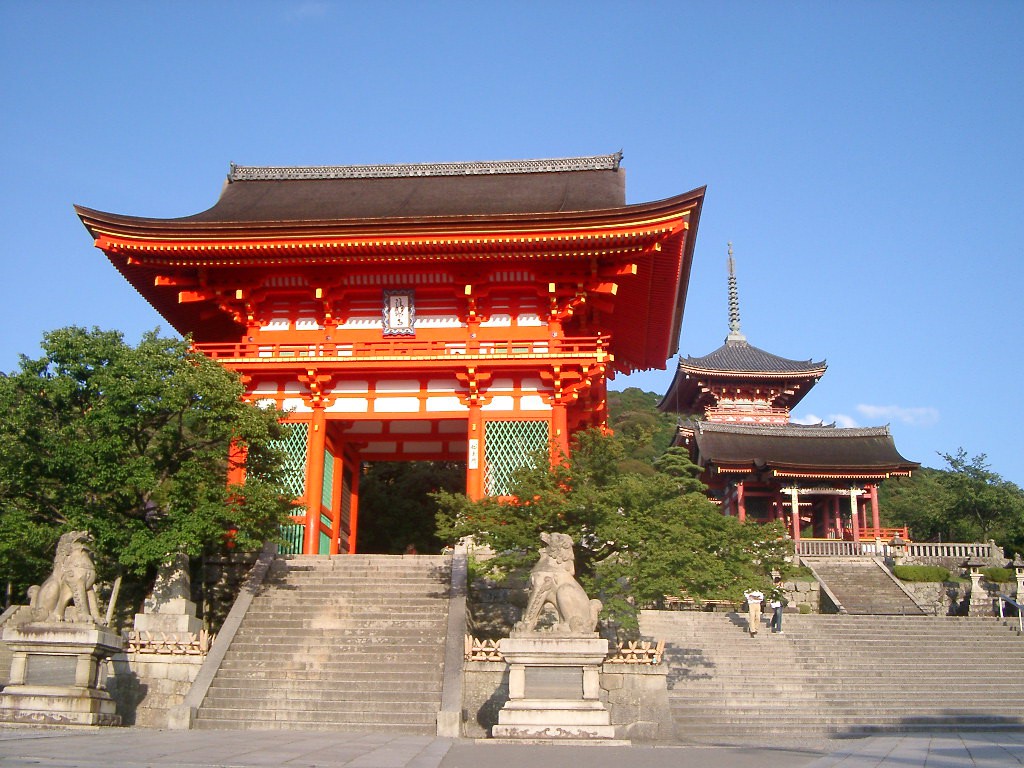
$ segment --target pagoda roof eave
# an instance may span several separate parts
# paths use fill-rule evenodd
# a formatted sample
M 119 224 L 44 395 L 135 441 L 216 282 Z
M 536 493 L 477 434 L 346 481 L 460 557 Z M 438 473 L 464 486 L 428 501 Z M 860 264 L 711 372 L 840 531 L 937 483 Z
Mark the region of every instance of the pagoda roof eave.
M 791 465 L 772 463 L 769 468 L 771 476 L 779 480 L 855 480 L 884 479 L 894 476 L 909 476 L 921 466 L 914 463 L 886 466 L 844 466 L 840 467 L 821 465 L 795 464 Z M 723 463 L 708 462 L 713 465 L 716 474 L 725 475 L 761 474 L 766 468 L 755 464 Z
M 889 427 L 840 428 L 824 426 L 780 425 L 733 425 L 702 421 L 696 424 L 694 436 L 701 466 L 717 466 L 720 471 L 738 471 L 743 468 L 759 471 L 769 470 L 777 476 L 810 476 L 863 477 L 912 472 L 920 467 L 919 463 L 907 460 L 897 451 Z
M 792 408 L 799 404 L 826 371 L 827 367 L 823 362 L 819 368 L 798 372 L 740 372 L 677 369 L 665 393 L 656 406 L 658 410 L 667 413 L 697 413 L 698 409 L 695 404 L 700 395 L 699 379 L 703 377 L 708 380 L 723 379 L 750 382 L 762 381 L 770 383 L 786 383 L 793 387 L 792 393 L 787 395 L 785 400 L 787 407 Z
M 732 378 L 759 379 L 818 379 L 827 371 L 827 363 L 822 363 L 802 370 L 786 371 L 740 370 L 725 370 L 709 368 L 693 367 L 680 363 L 679 370 L 683 374 L 696 376 Z
M 689 214 L 693 218 L 698 217 L 706 187 L 700 187 L 689 192 L 661 200 L 596 210 L 372 218 L 233 221 L 194 221 L 189 217 L 165 219 L 130 216 L 106 212 L 78 205 L 73 206 L 84 224 L 96 240 L 102 235 L 131 240 L 152 240 L 200 243 L 206 241 L 215 242 L 223 239 L 253 241 L 301 238 L 314 239 L 340 237 L 398 237 L 436 234 L 465 235 L 522 232 L 551 232 L 580 229 L 603 229 L 654 224 Z

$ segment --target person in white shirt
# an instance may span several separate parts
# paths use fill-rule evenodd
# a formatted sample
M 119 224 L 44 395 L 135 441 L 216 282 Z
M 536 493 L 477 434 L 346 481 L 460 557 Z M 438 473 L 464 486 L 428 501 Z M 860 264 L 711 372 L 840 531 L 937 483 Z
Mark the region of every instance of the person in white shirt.
M 755 636 L 759 628 L 761 617 L 762 604 L 764 600 L 764 594 L 756 589 L 744 591 L 748 609 L 748 629 L 751 636 Z

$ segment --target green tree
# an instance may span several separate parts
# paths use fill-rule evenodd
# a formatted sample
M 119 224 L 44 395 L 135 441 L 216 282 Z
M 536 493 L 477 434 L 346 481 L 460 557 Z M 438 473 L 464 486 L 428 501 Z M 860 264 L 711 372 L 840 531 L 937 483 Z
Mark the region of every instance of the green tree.
M 439 552 L 444 545 L 435 533 L 437 503 L 432 494 L 441 490 L 456 491 L 465 488 L 465 464 L 460 462 L 420 461 L 416 462 L 371 462 L 359 481 L 359 528 L 358 551 L 368 553 L 402 554 L 410 544 L 421 554 Z
M 276 533 L 291 503 L 277 490 L 282 457 L 272 445 L 281 432 L 277 412 L 243 403 L 239 378 L 203 356 L 189 351 L 188 342 L 147 334 L 136 348 L 126 344 L 119 332 L 71 327 L 46 333 L 41 343 L 45 354 L 37 360 L 22 356 L 19 370 L 0 379 L 0 408 L 5 415 L 0 425 L 0 564 L 7 578 L 22 585 L 41 576 L 39 568 L 53 557 L 46 550 L 65 529 L 84 529 L 93 534 L 101 576 L 124 570 L 140 573 L 177 551 L 198 555 L 204 548 L 219 546 L 230 529 L 239 548 L 253 548 Z M 244 449 L 248 476 L 244 487 L 226 485 L 231 441 Z M 18 552 L 27 557 L 22 568 L 15 564 Z
M 991 538 L 1015 551 L 1020 551 L 1024 541 L 1024 490 L 991 471 L 984 453 L 970 458 L 961 447 L 956 453 L 939 453 L 949 467 L 945 470 L 922 468 L 910 478 L 893 478 L 880 486 L 880 506 L 885 519 L 893 524 L 909 525 L 912 538 L 922 540 L 940 539 L 947 541 L 981 541 Z
M 949 471 L 942 476 L 942 483 L 950 494 L 949 517 L 960 529 L 972 532 L 981 540 L 996 537 L 1002 538 L 1010 531 L 1018 527 L 1024 514 L 1024 491 L 1013 483 L 1005 480 L 990 469 L 985 453 L 969 459 L 965 450 L 960 447 L 955 454 L 940 454 L 949 466 Z
M 942 539 L 948 541 L 952 540 L 948 512 L 951 502 L 949 491 L 942 481 L 945 471 L 929 468 L 922 468 L 909 477 L 897 477 L 888 479 L 879 486 L 879 505 L 883 526 L 908 526 L 911 538 L 922 541 Z
M 535 468 L 525 467 L 514 476 L 512 499 L 485 499 L 474 503 L 461 494 L 439 493 L 438 533 L 450 541 L 469 535 L 498 553 L 491 563 L 502 574 L 530 567 L 535 562 L 541 532 L 554 531 L 570 534 L 576 543 L 577 576 L 589 594 L 598 595 L 605 603 L 603 616 L 624 627 L 635 627 L 635 606 L 656 603 L 665 594 L 676 594 L 682 589 L 703 597 L 740 600 L 744 588 L 770 586 L 770 570 L 785 568 L 786 545 L 777 526 L 742 525 L 726 516 L 700 492 L 681 492 L 679 478 L 662 472 L 640 473 L 622 469 L 623 443 L 593 430 L 577 434 L 567 463 L 552 468 L 539 456 Z
M 609 415 L 608 424 L 624 448 L 623 469 L 644 474 L 653 473 L 651 462 L 669 447 L 676 431 L 676 415 L 658 412 L 657 405 L 661 398 L 656 393 L 643 391 L 635 387 L 630 387 L 620 391 L 609 391 L 607 397 Z

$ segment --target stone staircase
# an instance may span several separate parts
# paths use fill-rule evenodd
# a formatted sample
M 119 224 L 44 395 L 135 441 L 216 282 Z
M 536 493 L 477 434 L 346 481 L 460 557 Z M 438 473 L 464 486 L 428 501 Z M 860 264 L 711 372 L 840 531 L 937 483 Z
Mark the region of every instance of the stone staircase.
M 850 614 L 887 615 L 923 615 L 924 611 L 901 589 L 881 566 L 872 559 L 822 558 L 802 558 L 801 562 L 811 568 L 817 577 L 836 597 L 845 611 Z
M 329 558 L 296 556 L 275 560 L 261 591 L 253 601 L 202 704 L 193 727 L 204 729 L 269 729 L 387 731 L 422 734 L 435 734 L 437 714 L 440 708 L 451 558 L 430 556 L 343 555 Z
M 664 638 L 670 700 L 676 737 L 690 741 L 711 741 L 772 735 L 850 735 L 950 728 L 977 729 L 1024 729 L 1024 676 L 1024 637 L 996 619 L 915 616 L 785 615 L 783 635 L 769 634 L 765 625 L 755 638 L 747 634 L 745 617 L 738 614 L 673 611 L 642 611 L 640 629 L 646 638 Z

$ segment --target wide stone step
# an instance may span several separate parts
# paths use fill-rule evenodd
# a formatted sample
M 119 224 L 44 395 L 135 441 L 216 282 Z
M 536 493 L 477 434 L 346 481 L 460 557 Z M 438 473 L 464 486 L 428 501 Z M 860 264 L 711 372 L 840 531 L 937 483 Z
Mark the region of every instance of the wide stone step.
M 936 710 L 926 710 L 913 713 L 897 710 L 878 712 L 850 711 L 833 713 L 790 711 L 784 708 L 735 709 L 731 708 L 714 715 L 701 716 L 696 712 L 674 713 L 682 728 L 695 729 L 701 725 L 718 726 L 726 724 L 743 725 L 755 722 L 767 723 L 776 718 L 780 719 L 780 728 L 799 729 L 816 726 L 854 725 L 858 726 L 887 724 L 894 725 L 918 723 L 956 723 L 961 725 L 981 722 L 1024 725 L 1024 718 L 1014 713 L 981 710 L 952 713 Z M 765 725 L 760 732 L 765 733 Z
M 440 699 L 440 690 L 424 691 L 413 693 L 408 691 L 372 689 L 358 690 L 350 688 L 323 689 L 301 689 L 274 686 L 263 695 L 253 688 L 238 688 L 220 689 L 206 702 L 209 707 L 245 707 L 261 701 L 269 702 L 276 707 L 278 695 L 287 695 L 289 707 L 308 708 L 318 708 L 334 710 L 347 707 L 357 710 L 388 711 L 419 711 L 424 708 L 437 710 Z
M 334 618 L 307 621 L 307 627 L 303 625 L 283 627 L 258 621 L 248 626 L 246 634 L 255 637 L 273 637 L 277 640 L 286 641 L 290 638 L 300 639 L 305 637 L 314 640 L 325 638 L 358 638 L 379 635 L 395 637 L 410 637 L 421 636 L 426 632 L 434 632 L 446 625 L 446 621 L 422 621 L 414 620 L 345 622 Z
M 326 731 L 350 731 L 354 733 L 373 732 L 381 732 L 392 733 L 396 731 L 414 735 L 433 735 L 437 725 L 431 720 L 425 721 L 421 718 L 407 720 L 400 718 L 384 722 L 371 720 L 332 717 L 328 719 L 321 714 L 298 722 L 292 720 L 259 720 L 250 718 L 243 712 L 233 712 L 217 718 L 200 717 L 192 726 L 199 730 L 250 730 L 257 731 L 280 730 Z
M 414 733 L 433 733 L 440 703 L 447 618 L 450 557 L 407 558 L 382 556 L 346 556 L 334 558 L 298 557 L 275 561 L 269 577 L 250 608 L 197 715 L 197 727 L 362 731 L 387 730 Z
M 419 712 L 411 711 L 398 711 L 391 709 L 376 709 L 340 708 L 336 710 L 320 708 L 291 708 L 285 709 L 275 708 L 264 710 L 249 708 L 211 708 L 202 710 L 198 719 L 202 721 L 226 723 L 224 721 L 245 720 L 252 722 L 279 723 L 289 723 L 296 726 L 321 722 L 330 723 L 340 730 L 350 727 L 361 730 L 359 726 L 379 723 L 384 725 L 391 723 L 396 730 L 402 730 L 402 725 L 424 725 L 436 722 L 436 710 Z
M 784 635 L 772 635 L 764 631 L 752 639 L 745 633 L 746 619 L 739 614 L 694 614 L 643 611 L 640 626 L 645 637 L 666 639 L 665 660 L 669 667 L 669 700 L 678 736 L 693 739 L 756 737 L 772 732 L 811 733 L 897 732 L 920 728 L 1024 728 L 1024 713 L 1018 705 L 1024 696 L 1024 681 L 1007 671 L 1024 667 L 1024 642 L 996 620 L 913 616 L 811 616 L 786 614 Z

